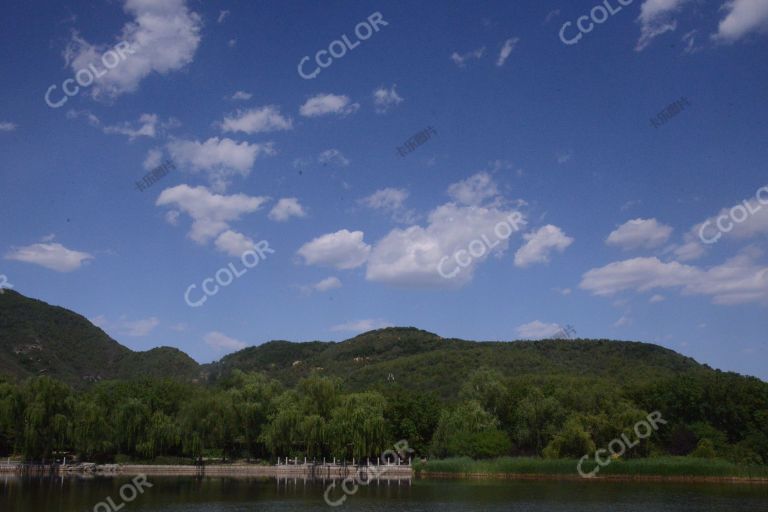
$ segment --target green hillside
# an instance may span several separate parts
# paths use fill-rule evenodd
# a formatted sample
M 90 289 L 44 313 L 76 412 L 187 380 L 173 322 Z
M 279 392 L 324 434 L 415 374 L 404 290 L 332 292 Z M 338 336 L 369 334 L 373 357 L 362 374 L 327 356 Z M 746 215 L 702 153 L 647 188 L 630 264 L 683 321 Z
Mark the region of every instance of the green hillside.
M 273 341 L 226 356 L 221 361 L 201 366 L 178 349 L 164 347 L 135 353 L 114 340 L 79 314 L 7 291 L 0 296 L 0 458 L 18 454 L 34 460 L 65 452 L 100 461 L 213 456 L 231 458 L 322 457 L 373 458 L 402 438 L 419 454 L 435 457 L 472 457 L 478 459 L 514 456 L 571 459 L 594 453 L 621 435 L 632 435 L 633 426 L 653 412 L 664 419 L 663 428 L 631 450 L 626 458 L 682 457 L 728 459 L 732 465 L 768 463 L 768 382 L 710 368 L 669 349 L 646 343 L 603 340 L 565 340 L 482 342 L 449 339 L 415 328 L 390 328 L 368 332 L 342 342 L 307 342 Z
M 99 380 L 145 376 L 176 376 L 182 379 L 196 378 L 199 374 L 199 365 L 187 355 L 176 349 L 164 347 L 144 352 L 134 352 L 114 340 L 84 317 L 67 309 L 26 297 L 12 290 L 6 290 L 0 296 L 0 374 L 20 379 L 25 377 L 46 375 L 78 387 Z
M 413 328 L 388 328 L 365 333 L 341 343 L 292 343 L 277 341 L 246 349 L 224 357 L 221 361 L 205 366 L 212 381 L 225 376 L 235 369 L 264 373 L 288 386 L 313 373 L 340 378 L 350 390 L 363 390 L 393 381 L 417 391 L 434 391 L 446 398 L 454 397 L 468 376 L 478 368 L 496 369 L 507 377 L 538 375 L 545 376 L 586 376 L 609 379 L 624 383 L 711 371 L 708 367 L 666 348 L 646 343 L 600 340 L 560 340 L 497 342 L 475 342 L 456 339 L 445 339 L 431 333 Z
M 170 377 L 185 381 L 205 380 L 215 383 L 231 375 L 232 371 L 260 372 L 290 387 L 313 373 L 339 378 L 348 390 L 366 390 L 394 382 L 417 391 L 433 391 L 445 398 L 455 397 L 465 379 L 478 368 L 496 369 L 506 377 L 537 376 L 586 376 L 628 383 L 713 370 L 667 348 L 645 343 L 602 340 L 560 340 L 497 342 L 477 342 L 446 338 L 415 328 L 390 328 L 371 331 L 342 342 L 306 342 L 272 341 L 228 355 L 217 362 L 201 366 L 179 349 L 163 347 L 144 352 L 134 352 L 111 338 L 102 330 L 77 313 L 7 290 L 0 298 L 0 374 L 17 378 L 47 375 L 77 387 L 101 380 L 149 377 Z

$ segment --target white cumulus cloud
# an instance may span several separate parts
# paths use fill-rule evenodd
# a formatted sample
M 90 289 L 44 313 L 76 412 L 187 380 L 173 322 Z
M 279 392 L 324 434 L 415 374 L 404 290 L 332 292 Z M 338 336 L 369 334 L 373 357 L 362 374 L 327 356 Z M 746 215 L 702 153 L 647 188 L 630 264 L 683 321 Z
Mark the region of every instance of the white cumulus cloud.
M 360 105 L 357 103 L 352 103 L 349 97 L 345 95 L 338 95 L 321 93 L 308 99 L 300 108 L 300 115 L 307 117 L 316 117 L 333 114 L 340 116 L 345 116 L 353 113 L 358 110 Z
M 281 198 L 269 213 L 269 218 L 276 221 L 281 222 L 289 220 L 292 217 L 305 217 L 306 213 L 296 197 L 292 197 L 290 198 Z
M 454 287 L 461 286 L 471 281 L 477 267 L 491 255 L 503 253 L 508 246 L 509 238 L 500 238 L 495 232 L 497 225 L 507 224 L 501 231 L 502 235 L 509 235 L 509 217 L 515 215 L 522 220 L 522 215 L 518 212 L 505 210 L 494 207 L 460 206 L 453 203 L 447 203 L 435 209 L 428 215 L 426 228 L 416 224 L 404 229 L 396 228 L 375 244 L 368 262 L 366 276 L 368 280 L 404 287 Z M 454 255 L 460 250 L 466 251 L 472 242 L 482 243 L 483 237 L 489 241 L 484 254 L 471 260 L 469 264 L 449 280 L 439 273 L 441 260 L 445 274 L 452 274 L 457 267 Z
M 448 195 L 458 202 L 467 205 L 481 205 L 487 200 L 498 196 L 498 190 L 496 185 L 490 174 L 486 172 L 480 172 L 466 179 L 450 185 L 448 189 Z
M 320 292 L 323 292 L 342 287 L 341 281 L 336 277 L 328 277 L 318 282 L 313 285 L 313 289 Z
M 727 241 L 740 241 L 759 237 L 768 234 L 768 204 L 762 204 L 756 197 L 720 210 L 717 214 L 708 218 L 704 221 L 695 225 L 684 235 L 682 244 L 673 246 L 673 251 L 678 260 L 685 261 L 694 260 L 706 254 L 706 249 L 716 243 Z
M 574 239 L 565 235 L 565 233 L 558 227 L 550 224 L 542 227 L 534 232 L 526 234 L 523 237 L 526 242 L 515 254 L 515 265 L 519 267 L 526 267 L 535 263 L 545 263 L 549 261 L 550 253 L 554 251 L 562 252 L 573 243 Z
M 211 193 L 207 188 L 201 186 L 193 187 L 183 184 L 162 191 L 156 202 L 156 206 L 168 206 L 173 207 L 175 211 L 184 212 L 192 218 L 192 225 L 188 236 L 197 243 L 204 244 L 230 229 L 230 223 L 240 219 L 243 215 L 258 211 L 269 198 L 258 196 L 248 196 L 243 194 L 223 195 Z
M 102 76 L 95 80 L 89 91 L 95 98 L 105 97 L 110 98 L 136 91 L 141 81 L 152 73 L 166 74 L 183 68 L 192 62 L 201 39 L 202 20 L 198 14 L 189 10 L 184 0 L 125 0 L 122 9 L 134 19 L 125 23 L 115 42 L 127 42 L 133 52 Z M 93 64 L 99 69 L 105 69 L 100 57 L 115 44 L 93 45 L 75 33 L 64 53 L 66 61 L 74 73 Z
M 269 132 L 293 129 L 292 120 L 281 115 L 279 107 L 272 105 L 262 107 L 238 111 L 229 117 L 225 117 L 221 124 L 221 128 L 223 132 L 241 132 L 249 134 Z
M 227 230 L 220 234 L 216 239 L 214 244 L 217 249 L 233 257 L 239 258 L 247 251 L 253 251 L 256 245 L 253 240 L 241 233 L 231 230 Z
M 606 240 L 606 244 L 620 247 L 625 250 L 632 249 L 650 249 L 658 247 L 667 242 L 673 231 L 672 227 L 659 223 L 655 218 L 647 219 L 638 218 L 628 221 L 609 234 Z
M 363 241 L 364 233 L 360 231 L 350 232 L 347 228 L 339 231 L 320 236 L 305 244 L 299 249 L 297 254 L 303 258 L 305 264 L 310 265 L 330 266 L 339 269 L 350 269 L 358 267 L 366 262 L 372 248 Z
M 245 178 L 249 175 L 257 158 L 263 155 L 274 155 L 275 151 L 271 143 L 262 144 L 243 142 L 237 142 L 228 138 L 211 137 L 205 142 L 175 139 L 165 145 L 173 160 L 180 168 L 187 169 L 192 172 L 202 172 L 206 174 L 213 188 L 218 192 L 225 191 L 233 176 L 239 175 Z
M 70 272 L 79 268 L 87 261 L 94 258 L 93 256 L 88 253 L 69 249 L 59 243 L 37 243 L 31 245 L 14 248 L 5 255 L 5 259 L 20 261 L 28 263 L 36 264 L 49 269 L 60 272 Z
M 658 289 L 679 288 L 684 295 L 699 295 L 710 296 L 714 304 L 732 304 L 768 301 L 768 267 L 757 265 L 755 261 L 756 255 L 750 250 L 743 252 L 721 264 L 705 269 L 673 261 L 664 262 L 655 257 L 637 258 L 615 262 L 590 270 L 583 275 L 580 287 L 600 296 L 609 296 L 624 291 L 646 292 Z
M 721 42 L 732 43 L 752 33 L 768 33 L 768 1 L 764 0 L 731 0 L 724 3 L 724 8 L 727 12 L 725 18 L 720 21 L 717 34 L 713 36 L 714 39 Z

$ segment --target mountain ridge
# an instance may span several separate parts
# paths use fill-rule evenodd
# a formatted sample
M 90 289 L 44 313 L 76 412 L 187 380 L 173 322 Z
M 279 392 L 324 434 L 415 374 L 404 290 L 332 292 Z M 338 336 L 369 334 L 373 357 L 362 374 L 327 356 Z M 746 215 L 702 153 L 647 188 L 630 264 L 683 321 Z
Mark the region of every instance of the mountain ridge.
M 470 341 L 456 338 L 447 338 L 413 327 L 394 327 L 369 331 L 342 341 L 319 341 L 297 342 L 274 340 L 240 350 L 211 363 L 200 364 L 181 350 L 173 347 L 159 347 L 138 353 L 122 345 L 82 315 L 60 306 L 54 306 L 8 289 L 0 298 L 0 374 L 20 379 L 44 373 L 78 387 L 98 380 L 173 377 L 180 380 L 216 382 L 229 376 L 234 370 L 262 372 L 288 386 L 313 373 L 336 377 L 353 390 L 396 380 L 417 390 L 431 390 L 445 396 L 454 396 L 463 377 L 480 367 L 500 370 L 509 375 L 580 375 L 610 379 L 622 382 L 667 377 L 681 373 L 696 373 L 718 371 L 665 347 L 645 342 L 606 340 Z

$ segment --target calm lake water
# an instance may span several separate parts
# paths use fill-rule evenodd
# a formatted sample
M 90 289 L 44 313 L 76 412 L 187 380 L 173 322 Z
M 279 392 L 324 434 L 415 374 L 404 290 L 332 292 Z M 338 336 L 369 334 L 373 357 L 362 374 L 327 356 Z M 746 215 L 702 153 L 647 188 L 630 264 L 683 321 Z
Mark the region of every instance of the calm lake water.
M 154 487 L 145 489 L 144 494 L 121 508 L 120 487 L 130 482 L 130 478 L 25 478 L 0 475 L 0 512 L 87 512 L 110 496 L 120 512 L 240 512 L 251 511 L 286 512 L 305 511 L 373 512 L 384 511 L 422 512 L 514 511 L 518 512 L 666 512 L 670 511 L 713 512 L 768 512 L 768 486 L 697 484 L 618 483 L 415 480 L 410 483 L 384 482 L 363 487 L 339 507 L 330 507 L 323 500 L 324 486 L 320 483 L 237 478 L 148 477 Z M 341 494 L 335 493 L 330 496 L 337 499 Z M 109 510 L 102 506 L 97 512 Z

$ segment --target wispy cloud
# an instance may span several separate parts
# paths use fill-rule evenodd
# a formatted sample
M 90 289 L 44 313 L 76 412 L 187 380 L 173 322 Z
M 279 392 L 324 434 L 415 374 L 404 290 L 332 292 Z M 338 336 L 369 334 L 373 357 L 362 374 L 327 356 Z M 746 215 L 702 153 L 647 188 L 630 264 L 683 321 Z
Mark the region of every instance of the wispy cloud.
M 529 323 L 517 327 L 516 331 L 518 336 L 523 339 L 537 340 L 540 339 L 549 339 L 554 337 L 561 333 L 563 329 L 559 324 L 553 323 L 546 323 L 536 320 Z
M 150 334 L 160 323 L 159 319 L 153 316 L 148 318 L 135 320 L 128 320 L 125 316 L 121 316 L 118 320 L 113 322 L 108 320 L 106 316 L 100 315 L 90 319 L 93 324 L 118 336 L 144 337 Z
M 219 352 L 229 352 L 241 350 L 247 347 L 246 343 L 226 335 L 217 331 L 213 331 L 206 334 L 204 338 L 205 343 L 210 347 Z
M 461 68 L 465 67 L 467 62 L 471 60 L 476 60 L 480 59 L 484 56 L 485 52 L 485 47 L 483 47 L 472 51 L 461 54 L 457 52 L 453 52 L 450 57 L 453 62 L 459 67 Z
M 515 38 L 510 38 L 505 41 L 501 49 L 496 65 L 499 67 L 503 66 L 506 61 L 520 41 L 520 37 L 513 37 Z
M 229 116 L 224 118 L 220 124 L 222 132 L 242 132 L 248 134 L 262 133 L 287 130 L 291 130 L 294 127 L 291 119 L 283 116 L 280 112 L 279 107 L 272 105 L 244 110 L 239 110 L 235 113 Z
M 360 105 L 351 101 L 349 97 L 344 95 L 324 94 L 319 94 L 310 98 L 301 106 L 299 111 L 302 116 L 307 117 L 318 117 L 328 115 L 347 116 L 357 111 Z
M 387 111 L 403 102 L 403 98 L 399 96 L 396 90 L 396 85 L 393 85 L 388 89 L 382 86 L 373 91 L 374 104 L 376 112 L 382 114 L 387 112 Z
M 91 254 L 84 252 L 69 249 L 59 243 L 37 243 L 22 247 L 14 248 L 5 255 L 5 259 L 20 261 L 34 264 L 59 272 L 70 272 L 79 268 L 86 262 L 94 258 Z
M 392 324 L 386 321 L 379 319 L 365 319 L 363 320 L 352 321 L 332 326 L 329 330 L 336 332 L 346 332 L 359 333 L 393 326 Z
M 323 165 L 327 165 L 331 164 L 343 167 L 347 167 L 350 163 L 349 159 L 346 158 L 342 152 L 337 149 L 329 149 L 321 152 L 318 158 L 318 162 Z

